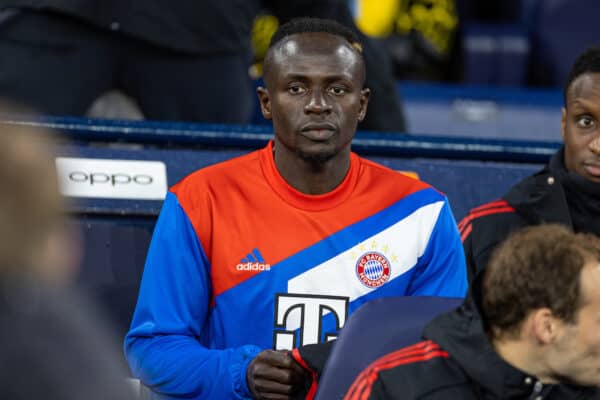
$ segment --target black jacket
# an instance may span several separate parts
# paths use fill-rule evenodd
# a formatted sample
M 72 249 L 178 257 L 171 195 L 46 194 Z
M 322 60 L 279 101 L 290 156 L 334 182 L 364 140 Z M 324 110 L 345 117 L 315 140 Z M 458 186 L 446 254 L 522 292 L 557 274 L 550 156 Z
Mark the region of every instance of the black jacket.
M 39 283 L 13 279 L 3 274 L 0 284 L 0 362 L 3 368 L 0 378 L 1 397 L 5 399 L 85 400 L 130 400 L 135 397 L 132 388 L 125 379 L 128 375 L 118 339 L 96 306 L 80 293 L 65 287 L 50 288 Z
M 254 0 L 196 0 L 105 0 L 101 1 L 87 0 L 0 0 L 0 9 L 13 8 L 21 8 L 30 9 L 46 13 L 51 12 L 85 21 L 99 28 L 123 33 L 168 49 L 199 54 L 217 54 L 238 53 L 242 51 L 249 51 L 249 39 L 252 22 L 260 7 L 260 1 Z
M 512 232 L 526 226 L 544 223 L 559 223 L 572 229 L 573 225 L 563 187 L 548 166 L 533 175 L 528 177 L 514 185 L 503 198 L 472 209 L 466 217 L 459 223 L 459 227 L 465 252 L 469 280 L 485 267 L 494 248 Z M 561 151 L 554 156 L 561 156 Z
M 50 12 L 82 20 L 103 29 L 121 32 L 165 48 L 198 54 L 237 54 L 241 51 L 250 51 L 250 39 L 253 20 L 265 6 L 283 22 L 295 16 L 318 16 L 324 18 L 342 19 L 342 23 L 353 23 L 346 4 L 340 0 L 150 0 L 0 0 L 0 10 L 12 8 L 34 10 L 46 13 Z
M 390 354 L 373 363 L 367 370 L 363 371 L 346 396 L 346 400 L 388 400 L 397 399 L 408 400 L 535 399 L 558 400 L 581 399 L 600 399 L 600 389 L 593 387 L 585 387 L 562 384 L 544 385 L 533 376 L 514 368 L 497 355 L 485 334 L 477 303 L 480 298 L 479 291 L 480 285 L 478 279 L 473 282 L 472 293 L 475 303 L 467 300 L 464 305 L 455 310 L 438 317 L 428 324 L 423 334 L 426 341 Z
M 82 0 L 0 0 L 0 10 L 10 8 L 23 8 L 46 12 L 53 12 L 83 20 L 103 29 L 118 31 L 168 49 L 199 54 L 227 54 L 250 50 L 250 41 L 252 25 L 255 17 L 264 7 L 269 7 L 281 20 L 286 20 L 294 16 L 307 15 L 336 18 L 343 3 L 339 0 L 289 0 L 283 1 L 269 0 Z

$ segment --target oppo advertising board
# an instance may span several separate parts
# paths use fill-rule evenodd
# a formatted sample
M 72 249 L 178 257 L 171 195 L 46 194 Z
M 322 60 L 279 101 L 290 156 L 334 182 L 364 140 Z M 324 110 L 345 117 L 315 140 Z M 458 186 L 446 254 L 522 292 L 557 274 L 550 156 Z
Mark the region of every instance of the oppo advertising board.
M 57 157 L 55 161 L 58 175 L 59 187 L 62 195 L 70 197 L 148 200 L 164 200 L 168 187 L 165 163 L 158 161 L 123 160 L 61 157 Z

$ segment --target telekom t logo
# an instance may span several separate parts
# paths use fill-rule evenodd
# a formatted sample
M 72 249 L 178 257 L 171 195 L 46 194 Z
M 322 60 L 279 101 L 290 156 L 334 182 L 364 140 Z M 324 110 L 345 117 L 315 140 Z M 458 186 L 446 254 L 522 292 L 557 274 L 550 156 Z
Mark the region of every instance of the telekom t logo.
M 275 319 L 274 346 L 275 350 L 289 349 L 308 344 L 318 343 L 324 333 L 326 342 L 337 338 L 337 332 L 345 323 L 348 312 L 349 297 L 324 296 L 301 294 L 277 294 L 275 300 Z M 336 323 L 335 332 L 323 332 L 323 318 L 327 313 L 331 313 Z M 297 344 L 295 338 L 297 329 L 299 329 L 299 338 Z

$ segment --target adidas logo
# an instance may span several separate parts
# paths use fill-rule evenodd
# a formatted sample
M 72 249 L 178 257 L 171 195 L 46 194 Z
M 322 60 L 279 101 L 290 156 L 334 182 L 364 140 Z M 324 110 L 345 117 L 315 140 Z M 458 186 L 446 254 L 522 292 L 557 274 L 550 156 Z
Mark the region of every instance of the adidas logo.
M 241 260 L 241 262 L 236 265 L 236 270 L 241 271 L 268 271 L 271 269 L 271 265 L 265 262 L 265 261 L 257 248 L 256 248 L 252 250 L 252 252 L 247 254 L 246 257 Z
M 261 263 L 255 262 L 257 263 L 246 262 L 248 263 L 240 263 L 236 265 L 236 269 L 239 271 L 266 271 L 270 270 L 270 264 L 265 263 Z

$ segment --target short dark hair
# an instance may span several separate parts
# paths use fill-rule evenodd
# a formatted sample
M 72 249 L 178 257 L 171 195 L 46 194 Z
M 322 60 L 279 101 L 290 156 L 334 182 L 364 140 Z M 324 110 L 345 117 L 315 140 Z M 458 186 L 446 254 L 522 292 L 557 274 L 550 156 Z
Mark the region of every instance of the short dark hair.
M 342 37 L 354 48 L 360 53 L 362 53 L 362 45 L 359 40 L 358 35 L 351 29 L 333 20 L 327 19 L 302 17 L 292 19 L 279 27 L 279 28 L 273 35 L 270 42 L 269 49 L 273 47 L 277 43 L 286 37 L 294 34 L 323 32 Z
M 588 48 L 578 56 L 569 73 L 563 89 L 563 100 L 566 108 L 567 103 L 567 93 L 571 84 L 580 76 L 586 73 L 600 73 L 600 46 L 596 45 Z
M 598 239 L 587 235 L 573 233 L 564 226 L 553 224 L 526 227 L 512 235 L 496 248 L 484 273 L 482 293 L 482 312 L 487 326 L 491 328 L 492 336 L 497 338 L 506 335 L 516 335 L 522 323 L 530 312 L 536 309 L 547 307 L 557 317 L 568 323 L 574 322 L 576 314 L 582 303 L 580 284 L 580 275 L 585 263 L 592 259 L 600 260 Z
M 362 52 L 362 46 L 359 41 L 357 34 L 349 28 L 342 25 L 334 20 L 314 18 L 301 18 L 295 18 L 282 25 L 275 33 L 272 37 L 263 62 L 263 76 L 268 87 L 268 78 L 274 49 L 286 38 L 292 35 L 306 33 L 326 33 L 343 38 L 356 53 L 364 66 L 365 61 Z M 363 67 L 362 72 L 362 78 L 363 84 L 365 79 L 365 71 Z

